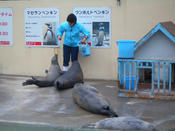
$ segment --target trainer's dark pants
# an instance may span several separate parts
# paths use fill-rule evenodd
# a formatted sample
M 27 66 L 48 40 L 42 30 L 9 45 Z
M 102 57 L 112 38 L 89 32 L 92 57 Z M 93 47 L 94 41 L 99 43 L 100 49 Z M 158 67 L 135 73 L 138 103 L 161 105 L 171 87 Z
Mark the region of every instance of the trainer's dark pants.
M 70 57 L 71 55 L 71 60 L 72 62 L 78 60 L 78 57 L 79 47 L 72 47 L 65 45 L 63 45 L 63 66 L 68 66 L 69 65 Z

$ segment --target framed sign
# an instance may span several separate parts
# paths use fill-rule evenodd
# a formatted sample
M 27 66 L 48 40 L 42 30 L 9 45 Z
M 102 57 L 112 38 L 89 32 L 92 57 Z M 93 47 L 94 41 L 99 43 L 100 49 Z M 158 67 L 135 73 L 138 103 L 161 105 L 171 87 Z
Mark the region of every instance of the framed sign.
M 78 22 L 84 25 L 86 29 L 88 29 L 90 31 L 91 35 L 91 39 L 90 39 L 92 47 L 97 48 L 109 48 L 111 45 L 111 34 L 110 29 L 111 21 L 110 23 L 111 17 L 110 19 L 111 13 L 111 8 L 107 7 L 91 7 L 93 8 L 85 7 L 78 7 L 73 9 L 73 12 L 77 17 Z
M 25 18 L 25 45 L 28 47 L 58 47 L 59 45 L 58 40 L 56 37 L 56 33 L 58 28 L 59 22 L 59 9 L 57 8 L 26 8 L 24 12 Z
M 12 46 L 13 44 L 13 15 L 12 8 L 0 8 L 0 46 Z

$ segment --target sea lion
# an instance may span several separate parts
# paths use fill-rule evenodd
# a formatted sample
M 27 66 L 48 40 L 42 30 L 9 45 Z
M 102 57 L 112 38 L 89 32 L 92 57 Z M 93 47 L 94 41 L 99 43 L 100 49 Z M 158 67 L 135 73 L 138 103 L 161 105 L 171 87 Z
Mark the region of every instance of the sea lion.
M 55 87 L 59 90 L 71 88 L 77 83 L 83 83 L 83 73 L 80 65 L 78 61 L 74 61 L 73 60 L 72 65 L 69 70 L 55 80 Z
M 80 83 L 76 83 L 78 84 L 75 84 L 72 94 L 73 98 L 75 102 L 76 103 L 82 108 L 93 113 L 97 114 L 101 114 L 107 116 L 114 117 L 118 117 L 118 115 L 116 113 L 109 104 L 104 98 L 100 92 L 95 88 L 89 85 Z
M 29 85 L 33 85 L 32 84 L 39 86 L 37 87 L 43 87 L 54 86 L 54 81 L 60 76 L 62 71 L 61 70 L 57 60 L 57 55 L 53 56 L 51 61 L 51 65 L 48 71 L 46 76 L 44 77 L 32 77 L 32 79 L 30 79 L 26 80 L 23 84 L 23 86 Z
M 138 130 L 151 131 L 155 130 L 155 126 L 152 124 L 148 122 L 138 119 L 134 117 L 116 117 L 114 118 L 107 118 L 99 121 L 95 123 L 85 124 L 87 125 L 82 126 L 82 128 L 94 128 L 101 129 L 118 130 L 126 130 L 131 131 L 131 130 L 133 131 Z

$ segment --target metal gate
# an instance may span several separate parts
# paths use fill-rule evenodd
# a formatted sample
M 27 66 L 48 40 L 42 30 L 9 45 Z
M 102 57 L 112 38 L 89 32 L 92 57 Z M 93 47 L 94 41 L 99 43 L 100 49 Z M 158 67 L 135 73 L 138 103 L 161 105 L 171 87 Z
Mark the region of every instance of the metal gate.
M 173 64 L 174 66 L 175 61 L 167 61 L 145 60 L 125 59 L 118 59 L 118 73 L 119 87 L 119 96 L 124 97 L 132 97 L 151 98 L 170 99 L 175 99 L 174 84 L 174 68 L 172 71 Z M 140 69 L 147 70 L 145 69 L 150 69 L 151 71 L 151 77 L 150 88 L 145 91 L 140 88 L 138 88 L 139 84 L 139 78 L 140 80 L 139 71 Z

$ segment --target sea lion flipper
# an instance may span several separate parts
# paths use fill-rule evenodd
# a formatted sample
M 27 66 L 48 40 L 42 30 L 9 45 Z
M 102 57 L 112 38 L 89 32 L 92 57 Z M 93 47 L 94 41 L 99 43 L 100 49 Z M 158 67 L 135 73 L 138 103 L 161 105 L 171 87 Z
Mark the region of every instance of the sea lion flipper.
M 27 82 L 23 82 L 22 85 L 25 86 L 27 85 Z
M 95 128 L 96 124 L 97 123 L 90 123 L 88 124 L 84 125 L 80 128 Z
M 66 73 L 66 71 L 60 71 L 60 75 L 62 75 Z
M 36 77 L 32 76 L 32 78 L 31 76 L 32 80 L 36 80 Z
M 29 79 L 22 83 L 23 86 L 35 84 L 36 83 L 35 80 L 31 79 Z

